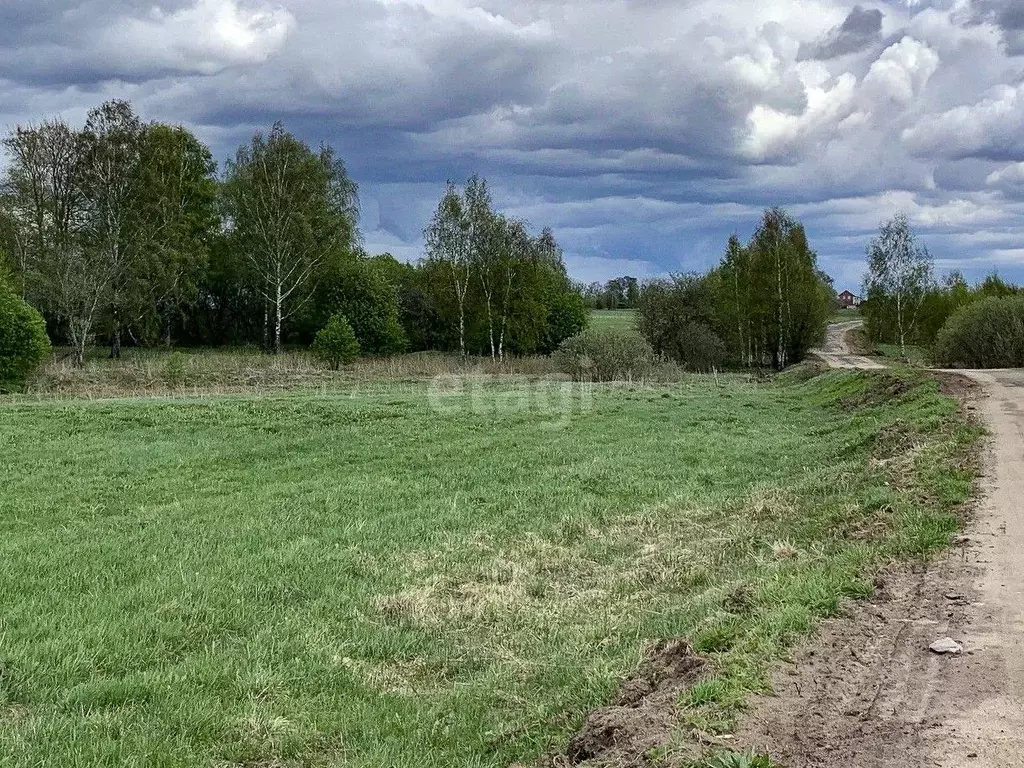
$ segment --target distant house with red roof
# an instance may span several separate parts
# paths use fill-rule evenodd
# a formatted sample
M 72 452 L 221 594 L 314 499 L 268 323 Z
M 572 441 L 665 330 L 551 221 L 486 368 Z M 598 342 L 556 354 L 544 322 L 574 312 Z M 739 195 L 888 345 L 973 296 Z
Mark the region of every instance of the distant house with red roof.
M 862 299 L 848 290 L 845 290 L 837 296 L 840 307 L 844 309 L 855 307 L 859 307 L 862 302 Z

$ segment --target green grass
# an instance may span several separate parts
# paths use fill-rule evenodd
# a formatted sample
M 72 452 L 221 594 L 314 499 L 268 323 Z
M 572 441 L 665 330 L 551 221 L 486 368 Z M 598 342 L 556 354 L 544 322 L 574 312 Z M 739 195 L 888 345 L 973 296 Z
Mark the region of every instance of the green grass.
M 975 434 L 958 423 L 953 403 L 924 381 L 892 401 L 890 380 L 865 374 L 831 374 L 761 386 L 737 377 L 692 377 L 675 386 L 578 388 L 526 380 L 474 380 L 459 393 L 451 385 L 366 383 L 335 393 L 134 400 L 8 402 L 0 414 L 0 752 L 4 766 L 210 765 L 505 766 L 562 746 L 588 709 L 606 702 L 652 639 L 685 635 L 712 661 L 708 678 L 682 699 L 683 728 L 727 729 L 748 690 L 763 686 L 765 665 L 847 597 L 870 594 L 872 567 L 892 557 L 918 557 L 946 543 L 958 524 L 953 509 L 969 494 L 970 475 L 955 463 Z
M 860 319 L 863 317 L 858 307 L 851 307 L 846 309 L 838 309 L 834 311 L 829 320 L 830 323 L 841 323 Z
M 907 345 L 905 353 L 899 344 L 874 344 L 875 354 L 888 359 L 897 360 L 904 360 L 913 365 L 924 366 L 928 364 L 928 348 L 920 346 Z
M 603 330 L 635 330 L 636 314 L 635 310 L 592 310 L 590 314 L 590 327 Z

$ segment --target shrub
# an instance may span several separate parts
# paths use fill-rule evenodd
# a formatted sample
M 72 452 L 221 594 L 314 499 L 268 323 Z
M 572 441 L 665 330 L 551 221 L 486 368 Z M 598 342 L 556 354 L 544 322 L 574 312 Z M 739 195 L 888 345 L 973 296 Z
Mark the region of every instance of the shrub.
M 1024 295 L 1006 298 L 987 298 L 968 305 L 955 312 L 938 333 L 932 352 L 932 357 L 937 364 L 947 367 L 974 368 L 1024 367 Z
M 46 357 L 51 349 L 43 317 L 0 280 L 0 391 L 19 387 Z
M 181 352 L 175 351 L 170 356 L 165 363 L 163 373 L 164 379 L 168 387 L 175 389 L 183 385 L 186 380 L 186 358 Z
M 669 279 L 653 280 L 647 283 L 640 299 L 637 314 L 637 327 L 657 353 L 683 363 L 688 361 L 682 355 L 681 342 L 685 342 L 689 329 L 697 324 L 708 326 L 713 316 L 714 304 L 708 281 L 696 275 L 679 275 Z
M 720 368 L 729 355 L 725 343 L 711 328 L 702 323 L 693 322 L 682 325 L 673 345 L 673 357 L 690 370 L 705 372 Z
M 360 347 L 353 329 L 346 317 L 341 314 L 335 314 L 329 321 L 325 328 L 318 333 L 312 349 L 316 355 L 327 363 L 335 370 L 354 361 L 360 354 Z
M 556 362 L 560 370 L 577 378 L 604 381 L 623 379 L 641 378 L 651 372 L 655 362 L 654 351 L 648 342 L 637 332 L 605 329 L 592 329 L 565 340 L 555 354 Z
M 343 314 L 355 332 L 362 354 L 386 356 L 404 351 L 408 343 L 400 321 L 398 299 L 395 287 L 389 284 L 373 264 L 361 259 L 340 262 L 331 266 L 324 277 L 314 300 L 317 311 L 313 313 L 314 329 L 320 327 L 338 314 Z

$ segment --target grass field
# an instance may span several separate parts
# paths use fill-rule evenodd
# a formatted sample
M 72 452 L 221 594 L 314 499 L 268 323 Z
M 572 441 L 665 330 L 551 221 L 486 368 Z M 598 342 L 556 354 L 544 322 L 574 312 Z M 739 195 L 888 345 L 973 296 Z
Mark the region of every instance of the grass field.
M 830 323 L 838 323 L 847 322 L 860 319 L 863 317 L 858 307 L 851 307 L 844 309 L 838 309 L 834 311 L 829 320 Z
M 969 492 L 970 476 L 957 462 L 975 433 L 960 424 L 952 401 L 937 394 L 935 384 L 832 373 L 765 386 L 737 377 L 690 377 L 678 385 L 595 387 L 521 379 L 361 384 L 338 392 L 205 398 L 0 402 L 0 762 L 7 768 L 50 766 L 502 766 L 562 747 L 589 708 L 605 703 L 653 639 L 686 635 L 711 661 L 707 678 L 683 699 L 681 728 L 726 729 L 747 690 L 761 686 L 765 665 L 844 597 L 868 594 L 873 566 L 892 557 L 918 557 L 945 543 L 958 524 L 953 511 Z
M 590 327 L 598 329 L 631 330 L 635 329 L 636 313 L 634 310 L 592 310 L 590 314 Z
M 874 353 L 882 357 L 897 360 L 905 360 L 913 365 L 923 366 L 928 364 L 928 358 L 929 352 L 928 348 L 921 346 L 907 345 L 905 351 L 897 344 L 876 344 L 874 347 Z

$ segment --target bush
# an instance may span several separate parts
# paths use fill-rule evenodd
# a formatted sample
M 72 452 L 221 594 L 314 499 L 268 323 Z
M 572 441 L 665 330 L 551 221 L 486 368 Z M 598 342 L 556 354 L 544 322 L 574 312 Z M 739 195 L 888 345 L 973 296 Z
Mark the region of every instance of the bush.
M 548 321 L 545 337 L 538 351 L 549 354 L 558 349 L 562 342 L 584 331 L 589 323 L 589 312 L 581 296 L 576 292 L 567 289 L 555 291 L 548 301 Z
M 938 333 L 932 352 L 932 357 L 937 364 L 947 367 L 972 368 L 987 368 L 1024 367 L 1024 295 L 1007 298 L 987 298 L 968 305 L 955 312 Z
M 561 371 L 577 378 L 598 381 L 608 381 L 624 379 L 641 378 L 650 373 L 655 363 L 655 354 L 649 343 L 638 332 L 603 329 L 592 329 L 565 340 L 555 354 L 556 363 Z
M 180 352 L 175 350 L 165 362 L 163 374 L 164 379 L 168 387 L 175 389 L 183 385 L 186 381 L 187 376 L 186 369 L 186 357 Z
M 50 344 L 43 317 L 6 285 L 0 281 L 0 391 L 17 388 L 42 362 L 50 351 Z
M 320 327 L 338 314 L 343 314 L 354 330 L 362 354 L 386 356 L 404 351 L 408 343 L 400 321 L 398 299 L 395 287 L 389 284 L 371 262 L 360 260 L 340 262 L 331 266 L 325 275 L 314 299 L 314 306 L 318 308 L 314 315 L 315 328 Z
M 720 368 L 729 355 L 726 346 L 722 339 L 709 327 L 702 323 L 693 322 L 682 325 L 673 345 L 673 357 L 689 369 L 700 372 L 707 372 Z
M 335 370 L 354 361 L 360 354 L 360 347 L 353 329 L 346 317 L 340 314 L 336 314 L 331 318 L 326 327 L 317 334 L 313 347 L 314 354 L 326 362 Z

